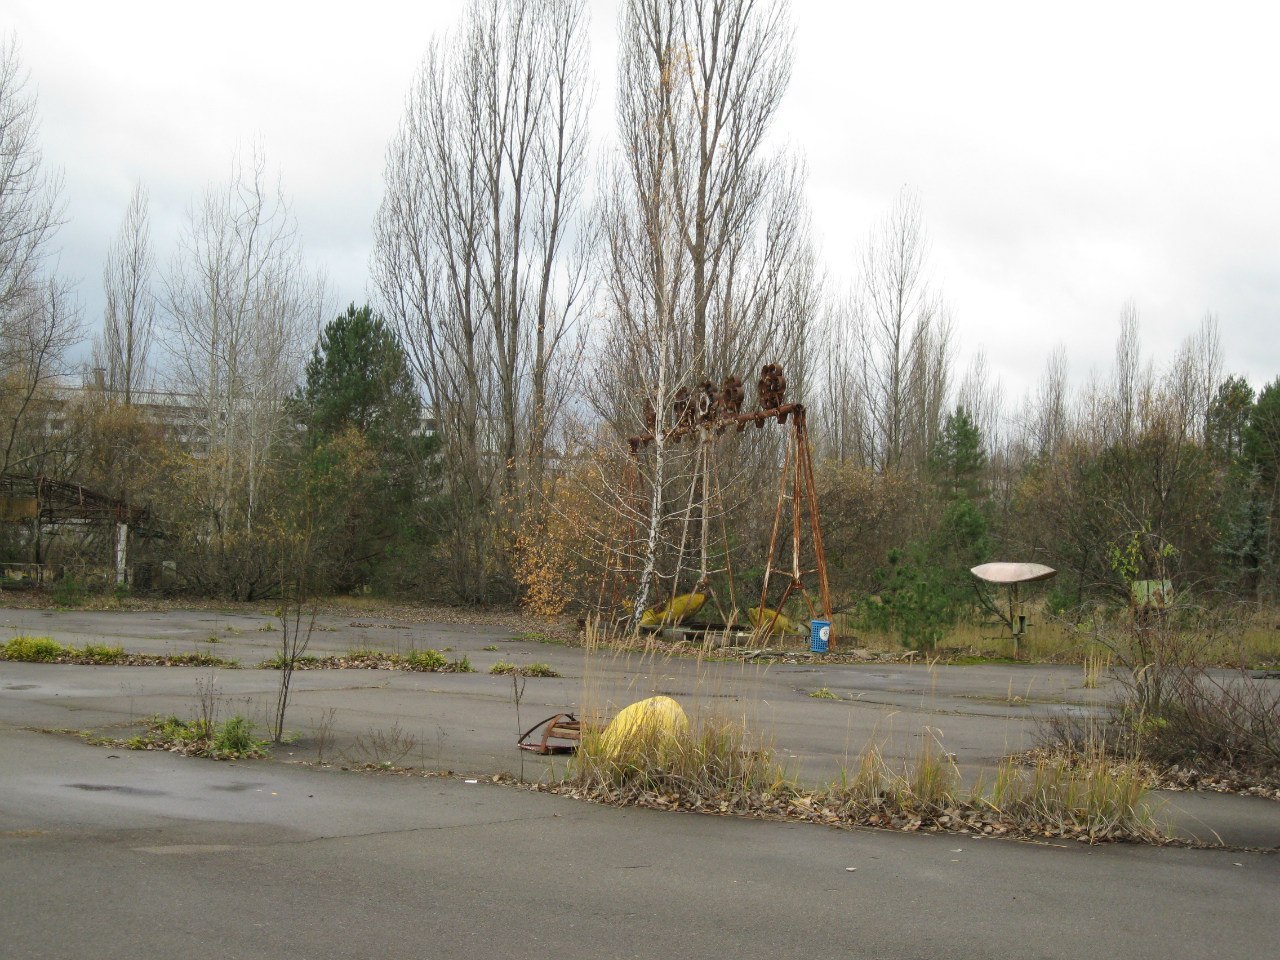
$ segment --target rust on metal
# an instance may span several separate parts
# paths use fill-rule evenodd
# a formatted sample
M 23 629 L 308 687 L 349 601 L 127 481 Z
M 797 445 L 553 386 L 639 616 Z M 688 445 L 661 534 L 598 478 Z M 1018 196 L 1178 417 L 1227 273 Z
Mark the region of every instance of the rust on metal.
M 780 423 L 785 423 L 789 415 L 802 415 L 805 408 L 801 403 L 788 403 L 772 409 L 723 416 L 715 422 L 722 425 L 740 424 L 744 426 L 753 422 L 761 425 L 771 419 L 777 418 Z M 663 432 L 664 440 L 678 440 L 684 436 L 697 430 L 695 425 L 675 427 Z M 633 449 L 636 450 L 651 443 L 656 438 L 653 430 L 627 438 Z
M 519 748 L 542 755 L 562 753 L 570 753 L 576 750 L 581 738 L 581 723 L 573 713 L 558 713 L 536 724 L 519 736 L 517 744 Z M 540 735 L 534 736 L 540 730 Z

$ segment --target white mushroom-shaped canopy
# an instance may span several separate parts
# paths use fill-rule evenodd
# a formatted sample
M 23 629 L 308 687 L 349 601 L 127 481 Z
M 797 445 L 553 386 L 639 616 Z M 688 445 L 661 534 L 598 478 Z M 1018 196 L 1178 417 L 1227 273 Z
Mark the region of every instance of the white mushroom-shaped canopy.
M 971 573 L 976 577 L 987 582 L 998 584 L 1008 584 L 1038 582 L 1050 579 L 1056 575 L 1057 571 L 1047 566 L 1035 563 L 993 562 L 971 568 Z

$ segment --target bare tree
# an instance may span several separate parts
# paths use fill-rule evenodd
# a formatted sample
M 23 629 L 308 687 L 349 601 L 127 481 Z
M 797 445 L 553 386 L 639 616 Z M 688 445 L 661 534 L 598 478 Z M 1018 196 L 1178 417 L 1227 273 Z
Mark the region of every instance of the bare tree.
M 2 472 L 28 468 L 49 449 L 50 433 L 44 421 L 50 390 L 65 371 L 66 350 L 80 339 L 80 314 L 65 284 L 47 274 L 51 242 L 61 222 L 60 177 L 45 170 L 39 143 L 35 96 L 28 95 L 15 37 L 0 41 L 0 412 L 4 423 Z
M 578 215 L 586 140 L 586 77 L 585 6 L 582 0 L 556 0 L 536 5 L 507 0 L 476 0 L 468 6 L 459 34 L 432 44 L 409 98 L 401 130 L 388 151 L 385 196 L 378 216 L 374 271 L 381 296 L 424 383 L 444 447 L 446 481 L 458 522 L 453 525 L 455 587 L 467 599 L 485 599 L 499 532 L 492 522 L 500 498 L 516 499 L 519 461 L 529 464 L 529 490 L 539 495 L 547 441 L 565 397 L 577 321 L 585 303 L 586 257 L 569 255 L 568 244 L 584 230 Z
M 823 387 L 818 393 L 818 448 L 823 457 L 842 463 L 851 462 L 863 465 L 873 464 L 874 434 L 872 427 L 866 362 L 864 310 L 857 298 L 849 297 L 843 302 L 828 302 L 821 317 L 818 373 Z
M 61 452 L 69 438 L 62 431 L 50 429 L 54 415 L 54 389 L 67 373 L 67 351 L 82 339 L 82 327 L 79 307 L 61 280 L 48 278 L 38 285 L 29 286 L 24 295 L 13 302 L 0 335 L 0 366 L 3 370 L 3 382 L 0 386 L 0 413 L 3 417 L 3 458 L 0 462 L 0 473 L 19 472 L 29 473 L 49 456 Z
M 285 429 L 285 401 L 296 384 L 304 346 L 325 311 L 323 280 L 305 267 L 293 219 L 279 185 L 269 185 L 263 154 L 255 148 L 247 160 L 237 158 L 228 184 L 208 187 L 200 203 L 190 209 L 187 227 L 164 285 L 164 303 L 168 324 L 166 335 L 174 390 L 186 394 L 200 421 L 196 426 L 206 441 L 204 505 L 216 529 L 253 529 L 259 486 Z
M 1052 457 L 1066 438 L 1069 427 L 1069 402 L 1067 380 L 1067 361 L 1065 347 L 1059 343 L 1053 349 L 1045 365 L 1045 369 L 1032 401 L 1026 446 L 1033 455 L 1042 458 Z
M 94 365 L 104 371 L 106 388 L 127 405 L 131 404 L 137 391 L 149 386 L 151 353 L 157 306 L 150 286 L 155 264 L 150 242 L 149 203 L 145 189 L 140 184 L 135 187 L 120 230 L 109 251 L 104 271 L 106 309 L 102 334 L 94 349 Z
M 943 305 L 929 286 L 927 274 L 928 241 L 917 195 L 904 187 L 886 218 L 874 229 L 863 252 L 856 305 L 860 310 L 866 355 L 862 360 L 869 422 L 874 430 L 873 453 L 875 466 L 890 469 L 919 464 L 933 446 L 946 408 L 952 349 L 951 323 Z
M 1203 319 L 1197 331 L 1182 342 L 1166 378 L 1166 388 L 1177 407 L 1183 435 L 1189 439 L 1207 445 L 1209 416 L 1217 390 L 1223 378 L 1223 356 L 1217 318 L 1210 312 Z
M 1141 349 L 1139 316 L 1136 303 L 1129 299 L 1122 308 L 1109 395 L 1106 400 L 1100 424 L 1107 442 L 1129 445 L 1141 430 L 1145 401 L 1149 397 L 1153 387 L 1153 373 L 1149 362 L 1144 363 Z
M 985 352 L 980 350 L 972 358 L 960 383 L 957 395 L 957 404 L 968 412 L 978 427 L 989 456 L 993 456 L 1002 445 L 1003 391 L 999 380 L 993 377 Z
M 0 326 L 13 319 L 22 324 L 32 307 L 34 292 L 40 285 L 40 274 L 49 254 L 49 243 L 63 219 L 60 200 L 61 177 L 45 171 L 38 141 L 38 124 L 35 98 L 26 93 L 26 77 L 21 66 L 16 38 L 12 35 L 0 42 Z

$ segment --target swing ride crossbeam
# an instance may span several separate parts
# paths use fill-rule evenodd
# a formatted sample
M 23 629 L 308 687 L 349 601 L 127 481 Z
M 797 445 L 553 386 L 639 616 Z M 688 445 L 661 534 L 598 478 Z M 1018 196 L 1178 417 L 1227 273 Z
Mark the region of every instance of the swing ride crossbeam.
M 803 420 L 805 411 L 804 404 L 792 402 L 770 409 L 719 417 L 710 424 L 716 427 L 738 426 L 740 431 L 752 422 L 761 425 L 772 419 L 785 424 L 790 416 L 795 415 Z M 663 432 L 664 441 L 677 441 L 684 437 L 698 434 L 705 428 L 701 423 L 676 427 Z M 655 440 L 653 431 L 626 438 L 633 452 Z

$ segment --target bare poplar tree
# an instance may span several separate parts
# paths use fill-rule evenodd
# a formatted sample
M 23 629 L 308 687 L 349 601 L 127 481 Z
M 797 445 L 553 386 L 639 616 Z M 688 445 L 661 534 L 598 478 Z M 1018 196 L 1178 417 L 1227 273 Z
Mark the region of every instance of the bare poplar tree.
M 1149 363 L 1144 363 L 1141 348 L 1138 310 L 1134 300 L 1128 300 L 1122 307 L 1119 332 L 1115 350 L 1115 359 L 1110 388 L 1101 424 L 1107 442 L 1129 445 L 1141 430 L 1146 398 L 1150 395 L 1153 385 L 1153 373 Z
M 904 187 L 888 215 L 875 227 L 863 252 L 856 304 L 861 308 L 866 355 L 862 360 L 869 420 L 874 430 L 874 462 L 877 467 L 891 469 L 918 464 L 931 448 L 946 410 L 952 347 L 951 323 L 944 307 L 927 282 L 928 241 L 917 195 Z
M 1033 455 L 1042 458 L 1054 456 L 1067 436 L 1069 425 L 1069 402 L 1067 380 L 1067 361 L 1065 348 L 1061 343 L 1053 348 L 1046 362 L 1044 371 L 1032 399 L 1026 446 Z
M 988 454 L 993 455 L 1002 445 L 1003 390 L 999 381 L 993 377 L 985 352 L 980 350 L 971 360 L 960 383 L 957 395 L 957 403 L 969 413 L 978 427 Z
M 871 420 L 863 307 L 854 295 L 841 302 L 829 302 L 821 317 L 818 373 L 823 383 L 815 405 L 819 427 L 816 439 L 821 456 L 843 463 L 850 462 L 865 465 L 873 464 L 874 436 Z
M 154 258 L 150 243 L 149 202 L 145 189 L 140 184 L 135 187 L 120 230 L 108 253 L 104 274 L 106 309 L 102 334 L 94 349 L 95 366 L 105 371 L 105 386 L 127 405 L 131 404 L 138 390 L 148 388 L 150 375 L 150 355 L 154 332 L 156 308 L 151 282 L 154 269 Z
M 586 140 L 586 76 L 585 5 L 582 0 L 553 0 L 537 5 L 508 0 L 476 0 L 468 6 L 458 34 L 432 44 L 410 95 L 401 129 L 388 151 L 385 196 L 377 219 L 374 273 L 383 300 L 424 383 L 443 446 L 446 482 L 455 511 L 453 554 L 456 590 L 467 599 L 487 598 L 491 563 L 500 549 L 494 518 L 499 498 L 516 498 L 519 462 L 528 463 L 529 489 L 539 495 L 548 437 L 566 395 L 575 326 L 584 303 L 586 257 L 570 255 L 569 244 L 584 231 L 578 215 Z
M 1196 332 L 1186 338 L 1180 346 L 1166 379 L 1167 390 L 1176 405 L 1182 431 L 1186 438 L 1204 444 L 1208 442 L 1209 414 L 1219 385 L 1223 377 L 1223 355 L 1216 316 L 1210 313 L 1205 316 Z

